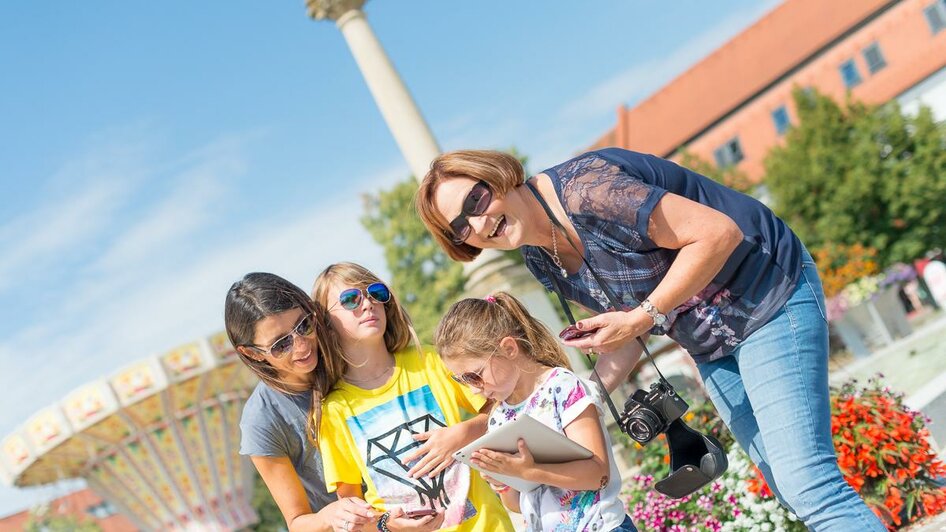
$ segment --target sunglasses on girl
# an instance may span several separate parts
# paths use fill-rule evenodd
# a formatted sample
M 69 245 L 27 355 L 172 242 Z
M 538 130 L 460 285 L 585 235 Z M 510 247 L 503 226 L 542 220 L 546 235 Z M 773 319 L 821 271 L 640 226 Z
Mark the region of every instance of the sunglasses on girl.
M 492 353 L 486 360 L 481 368 L 474 372 L 465 372 L 459 375 L 451 374 L 451 378 L 455 381 L 461 384 L 464 384 L 471 387 L 481 389 L 483 388 L 484 382 L 482 375 L 486 369 L 492 357 L 496 353 Z
M 277 359 L 281 358 L 293 350 L 295 338 L 297 336 L 303 337 L 312 335 L 315 331 L 315 322 L 312 314 L 305 314 L 291 331 L 278 339 L 270 346 L 268 350 L 264 350 L 261 346 L 250 344 L 247 345 L 266 355 L 267 354 Z
M 391 295 L 388 287 L 384 284 L 379 282 L 370 284 L 363 290 L 359 288 L 350 288 L 342 291 L 339 295 L 339 304 L 344 308 L 348 310 L 355 310 L 360 306 L 363 300 L 363 294 L 374 301 L 383 304 L 390 301 Z
M 454 244 L 462 244 L 470 235 L 472 231 L 468 218 L 471 216 L 479 216 L 483 215 L 491 203 L 492 197 L 492 192 L 487 183 L 481 180 L 473 186 L 465 198 L 462 205 L 460 214 L 450 222 L 450 228 L 453 235 L 449 235 Z

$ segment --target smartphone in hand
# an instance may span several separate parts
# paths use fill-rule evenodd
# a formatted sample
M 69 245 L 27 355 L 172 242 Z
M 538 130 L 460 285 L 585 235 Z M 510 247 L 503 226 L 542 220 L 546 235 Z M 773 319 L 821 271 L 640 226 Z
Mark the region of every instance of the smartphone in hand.
M 582 338 L 590 335 L 596 332 L 599 329 L 584 330 L 580 330 L 574 325 L 570 325 L 559 333 L 559 337 L 563 340 L 572 340 Z
M 416 519 L 428 516 L 435 515 L 437 512 L 437 510 L 429 508 L 422 509 L 418 509 L 407 511 L 405 512 L 404 516 L 411 519 Z

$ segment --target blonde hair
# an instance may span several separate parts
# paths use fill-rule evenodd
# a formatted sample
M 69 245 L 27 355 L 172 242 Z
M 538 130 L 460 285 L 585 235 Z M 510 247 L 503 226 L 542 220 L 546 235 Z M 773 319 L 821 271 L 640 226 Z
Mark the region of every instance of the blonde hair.
M 254 272 L 246 275 L 232 285 L 227 294 L 225 304 L 225 326 L 230 342 L 237 350 L 240 360 L 270 388 L 289 395 L 297 395 L 301 392 L 282 379 L 277 369 L 264 359 L 256 359 L 249 356 L 243 350 L 253 345 L 258 322 L 267 317 L 297 308 L 314 316 L 318 363 L 309 375 L 309 389 L 313 392 L 306 424 L 306 437 L 315 447 L 319 445 L 318 436 L 321 417 L 321 401 L 341 375 L 343 367 L 336 361 L 326 357 L 327 346 L 333 337 L 324 326 L 325 310 L 309 298 L 303 290 L 283 278 L 271 273 Z
M 438 186 L 445 181 L 454 178 L 465 178 L 485 182 L 496 196 L 503 197 L 511 190 L 525 182 L 525 171 L 520 161 L 510 154 L 489 150 L 459 150 L 442 154 L 433 160 L 430 170 L 424 177 L 415 196 L 415 207 L 422 221 L 435 240 L 450 258 L 457 261 L 468 262 L 476 258 L 482 250 L 466 243 L 456 244 L 452 241 L 452 233 L 449 223 L 439 211 L 434 202 L 434 195 Z
M 547 327 L 533 317 L 515 297 L 505 292 L 498 292 L 484 299 L 468 298 L 455 303 L 442 318 L 435 332 L 434 339 L 438 353 L 447 361 L 462 358 L 485 358 L 495 351 L 500 340 L 506 337 L 514 338 L 528 358 L 547 367 L 563 367 L 571 369 L 569 361 L 563 349 Z
M 383 281 L 370 271 L 362 266 L 349 262 L 340 262 L 329 266 L 319 274 L 313 285 L 312 298 L 316 303 L 328 309 L 337 302 L 328 301 L 329 291 L 333 284 L 337 283 L 356 288 L 364 288 L 373 283 L 382 283 Z M 393 291 L 389 286 L 390 298 L 384 305 L 386 320 L 386 326 L 383 335 L 385 346 L 389 353 L 395 353 L 404 349 L 412 342 L 421 353 L 420 343 L 406 310 L 402 307 Z M 324 312 L 323 328 L 332 332 L 327 339 L 325 357 L 342 364 L 342 372 L 338 373 L 337 378 L 341 377 L 345 370 L 352 365 L 345 356 L 336 330 L 332 327 L 328 312 Z

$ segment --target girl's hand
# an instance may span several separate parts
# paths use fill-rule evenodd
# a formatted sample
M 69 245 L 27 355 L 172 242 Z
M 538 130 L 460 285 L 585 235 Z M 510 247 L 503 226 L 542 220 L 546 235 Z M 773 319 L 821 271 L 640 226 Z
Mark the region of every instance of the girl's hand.
M 597 330 L 593 334 L 578 339 L 563 341 L 564 345 L 582 350 L 593 350 L 599 353 L 607 353 L 618 349 L 638 337 L 647 334 L 654 325 L 653 320 L 648 314 L 641 309 L 637 308 L 631 311 L 617 311 L 607 312 L 578 321 L 575 325 L 581 330 Z
M 487 482 L 494 491 L 498 493 L 502 493 L 510 489 L 509 486 L 493 478 L 488 475 L 481 473 L 481 477 Z
M 403 459 L 405 464 L 418 460 L 408 472 L 409 477 L 416 478 L 424 476 L 435 476 L 454 463 L 453 453 L 462 448 L 468 441 L 466 422 L 414 435 L 414 440 L 424 442 L 421 446 Z
M 518 453 L 505 453 L 486 449 L 482 449 L 472 452 L 471 461 L 479 468 L 483 470 L 498 473 L 524 478 L 525 474 L 535 468 L 535 461 L 524 440 L 521 437 L 518 441 Z
M 331 503 L 324 508 L 320 513 L 324 512 L 328 512 L 328 518 L 334 532 L 347 532 L 361 530 L 364 528 L 371 530 L 367 525 L 373 526 L 380 514 L 373 509 L 369 504 L 362 499 L 354 497 L 347 497 Z
M 388 528 L 393 532 L 407 531 L 416 532 L 424 532 L 437 530 L 442 526 L 445 516 L 443 509 L 438 510 L 438 514 L 416 518 L 409 518 L 404 516 L 404 510 L 401 508 L 396 508 L 390 511 L 390 515 L 386 523 Z

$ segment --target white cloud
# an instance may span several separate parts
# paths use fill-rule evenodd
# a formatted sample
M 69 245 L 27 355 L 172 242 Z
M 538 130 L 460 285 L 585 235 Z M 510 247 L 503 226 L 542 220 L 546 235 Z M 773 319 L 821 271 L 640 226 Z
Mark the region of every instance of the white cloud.
M 0 375 L 0 439 L 42 408 L 57 401 L 73 389 L 95 379 L 109 376 L 127 364 L 223 329 L 223 299 L 231 283 L 250 271 L 273 271 L 308 291 L 317 273 L 333 261 L 348 260 L 358 262 L 387 278 L 382 251 L 357 221 L 363 210 L 361 194 L 388 187 L 407 176 L 406 166 L 401 159 L 376 172 L 323 183 L 324 191 L 313 187 L 311 198 L 284 198 L 283 209 L 242 214 L 236 221 L 228 210 L 228 179 L 247 170 L 240 144 L 217 143 L 217 148 L 203 147 L 158 168 L 141 159 L 128 171 L 149 176 L 162 186 L 144 186 L 150 193 L 146 199 L 132 189 L 140 180 L 112 189 L 101 183 L 103 192 L 91 193 L 67 216 L 55 206 L 56 198 L 21 218 L 20 226 L 8 225 L 4 230 L 12 232 L 28 221 L 45 223 L 51 236 L 19 253 L 25 258 L 5 263 L 6 270 L 24 272 L 30 263 L 26 257 L 55 256 L 69 250 L 92 249 L 60 279 L 30 275 L 26 286 L 17 287 L 31 298 L 55 302 L 23 320 L 0 340 L 0 359 L 5 363 Z M 0 501 L 10 510 L 44 498 L 41 491 L 0 489 Z M 72 183 L 70 189 L 91 191 L 100 174 L 92 173 Z M 133 217 L 122 225 L 113 219 L 140 205 Z M 53 227 L 73 237 L 55 239 Z M 2 240 L 3 257 L 13 243 Z M 45 217 L 61 213 L 55 224 Z
M 783 0 L 763 0 L 748 9 L 738 11 L 685 43 L 667 56 L 654 56 L 645 62 L 636 64 L 587 90 L 582 96 L 564 106 L 557 114 L 557 122 L 564 128 L 574 129 L 574 123 L 588 122 L 604 116 L 614 116 L 615 110 L 622 104 L 632 105 L 645 98 L 668 83 L 687 69 L 753 23 Z M 589 145 L 606 130 L 602 130 L 578 141 Z M 575 145 L 576 151 L 585 146 Z
M 58 197 L 37 210 L 24 214 L 0 227 L 0 249 L 4 250 L 0 258 L 0 292 L 17 279 L 22 279 L 24 271 L 34 271 L 86 244 L 97 236 L 107 225 L 117 206 L 127 192 L 127 184 L 120 182 L 90 184 L 75 194 Z
M 383 276 L 387 275 L 381 250 L 357 221 L 362 211 L 360 191 L 388 185 L 403 177 L 401 168 L 352 180 L 367 187 L 353 187 L 353 192 L 316 203 L 306 204 L 305 210 L 292 209 L 254 225 L 249 230 L 218 233 L 192 247 L 188 241 L 205 220 L 200 214 L 220 193 L 214 179 L 208 179 L 207 191 L 191 195 L 185 202 L 180 199 L 194 179 L 185 179 L 138 222 L 120 234 L 106 255 L 89 270 L 97 274 L 78 278 L 62 304 L 35 318 L 31 325 L 0 341 L 0 353 L 11 354 L 4 372 L 0 372 L 0 401 L 9 406 L 0 419 L 0 437 L 40 408 L 57 400 L 70 390 L 90 380 L 107 375 L 140 358 L 159 353 L 221 329 L 224 294 L 231 283 L 249 271 L 271 271 L 289 279 L 307 291 L 318 272 L 333 261 L 348 260 L 359 262 Z M 169 264 L 155 264 L 154 253 L 184 248 L 190 253 Z M 218 161 L 202 161 L 196 168 L 236 168 Z
M 243 164 L 237 157 L 228 157 L 200 162 L 196 167 L 188 169 L 173 179 L 176 183 L 175 188 L 166 196 L 137 216 L 132 225 L 123 229 L 109 248 L 92 266 L 92 270 L 100 270 L 105 273 L 122 271 L 139 265 L 157 251 L 180 239 L 187 239 L 188 233 L 198 229 L 220 210 L 216 207 L 225 193 L 219 180 L 219 174 L 239 172 Z
M 727 41 L 754 22 L 781 2 L 781 0 L 766 0 L 755 4 L 753 8 L 739 11 L 690 40 L 667 56 L 658 56 L 623 71 L 588 90 L 583 96 L 565 106 L 559 114 L 564 118 L 577 118 L 600 115 L 601 113 L 612 112 L 622 103 L 632 104 L 649 95 L 666 84 L 709 53 L 714 51 Z

